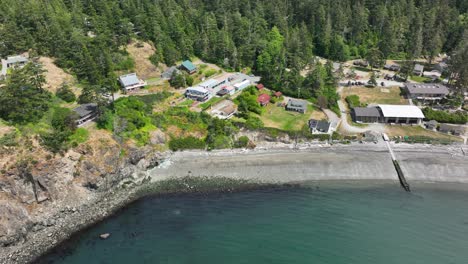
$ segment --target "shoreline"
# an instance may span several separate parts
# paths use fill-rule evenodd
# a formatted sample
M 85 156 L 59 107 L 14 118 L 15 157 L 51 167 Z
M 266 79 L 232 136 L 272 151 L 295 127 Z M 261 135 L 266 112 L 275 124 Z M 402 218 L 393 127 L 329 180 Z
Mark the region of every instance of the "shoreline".
M 207 192 L 232 192 L 237 190 L 279 186 L 294 186 L 299 183 L 312 182 L 334 182 L 338 186 L 344 182 L 395 184 L 395 188 L 400 188 L 397 175 L 387 149 L 379 145 L 365 144 L 361 145 L 312 145 L 295 147 L 291 145 L 274 148 L 261 148 L 253 150 L 186 151 L 169 154 L 156 168 L 146 171 L 150 179 L 142 184 L 127 188 L 120 188 L 116 191 L 101 192 L 74 210 L 69 210 L 59 224 L 28 235 L 27 241 L 18 245 L 2 249 L 0 256 L 0 263 L 29 263 L 44 255 L 74 235 L 112 216 L 120 210 L 138 200 L 149 195 L 163 195 L 168 193 Z M 398 144 L 394 146 L 394 150 L 409 181 L 417 186 L 427 184 L 433 187 L 438 185 L 444 188 L 468 190 L 468 157 L 459 155 L 454 147 Z M 438 175 L 440 173 L 452 173 L 451 177 Z M 217 184 L 207 184 L 202 188 L 198 188 L 211 180 Z M 171 183 L 158 190 L 162 183 Z M 197 188 L 193 187 L 198 184 L 202 184 Z M 429 165 L 428 162 L 437 162 Z

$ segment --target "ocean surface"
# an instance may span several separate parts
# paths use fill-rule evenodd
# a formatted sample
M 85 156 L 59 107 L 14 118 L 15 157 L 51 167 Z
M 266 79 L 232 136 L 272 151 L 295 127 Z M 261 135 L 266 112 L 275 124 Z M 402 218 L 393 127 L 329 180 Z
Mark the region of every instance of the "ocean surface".
M 192 264 L 229 263 L 235 264 L 246 263 L 312 263 L 349 264 L 354 263 L 371 264 L 403 263 L 420 264 L 468 263 L 468 192 L 434 188 L 438 185 L 427 185 L 414 188 L 412 193 L 405 193 L 398 184 L 372 185 L 366 186 L 342 182 L 336 184 L 316 183 L 304 188 L 253 191 L 229 194 L 187 195 L 172 197 L 147 197 L 131 205 L 113 217 L 84 232 L 55 252 L 42 259 L 40 263 L 64 263 L 69 264 L 88 263 L 188 263 Z M 111 233 L 107 240 L 98 239 L 101 233 Z

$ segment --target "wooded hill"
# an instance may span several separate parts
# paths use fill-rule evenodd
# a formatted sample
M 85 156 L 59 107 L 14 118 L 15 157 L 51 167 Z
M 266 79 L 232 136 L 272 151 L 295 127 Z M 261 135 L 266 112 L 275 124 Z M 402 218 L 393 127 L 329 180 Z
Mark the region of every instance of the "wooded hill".
M 1 0 L 0 5 L 0 53 L 2 57 L 32 49 L 39 54 L 55 57 L 60 67 L 71 69 L 81 82 L 116 89 L 115 70 L 125 70 L 127 55 L 121 48 L 133 38 L 152 41 L 158 50 L 150 59 L 156 64 L 160 62 L 171 65 L 180 60 L 195 56 L 233 70 L 249 67 L 264 78 L 264 82 L 273 88 L 295 94 L 298 88 L 302 88 L 301 97 L 317 96 L 321 81 L 311 76 L 307 81 L 298 73 L 312 62 L 315 55 L 339 61 L 368 56 L 368 52 L 377 52 L 384 58 L 411 59 L 423 56 L 432 58 L 441 52 L 451 53 L 464 44 L 463 37 L 468 25 L 468 1 L 462 0 L 233 0 L 98 0 Z

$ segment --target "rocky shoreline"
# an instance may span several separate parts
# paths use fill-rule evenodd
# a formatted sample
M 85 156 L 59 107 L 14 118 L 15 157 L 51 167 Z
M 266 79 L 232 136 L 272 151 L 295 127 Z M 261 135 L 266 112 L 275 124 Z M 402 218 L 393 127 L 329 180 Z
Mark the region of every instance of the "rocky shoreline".
M 149 152 L 136 152 L 112 174 L 101 180 L 101 184 L 112 186 L 93 192 L 86 199 L 75 204 L 63 203 L 54 210 L 41 214 L 41 221 L 36 221 L 23 228 L 23 233 L 15 244 L 0 248 L 0 263 L 30 263 L 69 238 L 74 234 L 112 215 L 117 211 L 145 195 L 184 192 L 208 192 L 212 191 L 229 192 L 239 189 L 280 186 L 312 180 L 386 180 L 397 181 L 394 170 L 391 166 L 390 156 L 383 146 L 371 144 L 349 145 L 282 145 L 275 148 L 259 146 L 258 150 L 228 150 L 208 152 L 201 151 L 169 153 Z M 402 168 L 412 181 L 468 182 L 468 158 L 456 147 L 421 145 L 398 145 L 394 150 L 401 159 Z

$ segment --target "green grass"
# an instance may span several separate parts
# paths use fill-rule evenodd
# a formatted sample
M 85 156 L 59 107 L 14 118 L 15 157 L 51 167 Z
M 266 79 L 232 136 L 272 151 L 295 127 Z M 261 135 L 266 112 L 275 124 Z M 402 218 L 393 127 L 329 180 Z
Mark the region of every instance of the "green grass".
M 86 142 L 89 136 L 89 131 L 84 128 L 78 128 L 74 133 L 71 137 L 70 135 L 70 140 L 71 142 L 75 142 L 78 144 L 80 144 Z
M 314 107 L 310 105 L 308 107 L 308 111 L 304 114 L 299 113 L 295 112 L 287 111 L 282 107 L 278 107 L 272 104 L 270 104 L 264 108 L 261 116 L 259 117 L 265 125 L 265 127 L 269 127 L 278 128 L 282 130 L 289 131 L 296 131 L 301 130 L 303 126 L 307 123 L 310 118 L 311 113 L 314 111 Z
M 191 107 L 194 101 L 190 99 L 188 99 L 184 101 L 177 105 L 181 107 L 188 106 L 186 107 Z
M 410 79 L 414 81 L 422 83 L 427 81 L 431 81 L 431 79 L 426 77 L 420 76 L 411 76 Z
M 225 99 L 225 97 L 216 97 L 216 96 L 212 98 L 211 99 L 204 103 L 200 104 L 200 106 L 202 110 L 206 110 L 212 106 L 215 105 Z

